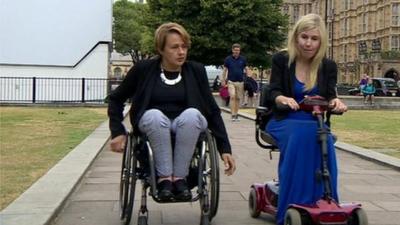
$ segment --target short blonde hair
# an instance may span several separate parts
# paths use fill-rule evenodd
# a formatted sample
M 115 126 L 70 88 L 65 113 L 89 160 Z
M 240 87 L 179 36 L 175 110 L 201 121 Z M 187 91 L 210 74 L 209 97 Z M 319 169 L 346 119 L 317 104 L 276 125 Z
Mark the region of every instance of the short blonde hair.
M 297 46 L 297 38 L 300 33 L 306 31 L 314 29 L 318 30 L 320 34 L 320 46 L 315 56 L 313 57 L 309 77 L 306 81 L 305 89 L 308 90 L 314 87 L 317 79 L 318 70 L 321 64 L 322 60 L 325 56 L 327 50 L 328 40 L 326 28 L 324 22 L 320 16 L 316 14 L 307 14 L 299 19 L 293 28 L 293 29 L 289 35 L 287 49 L 289 57 L 289 66 L 294 62 L 299 55 L 299 52 Z
M 191 44 L 190 36 L 183 26 L 179 24 L 171 22 L 168 23 L 165 23 L 159 26 L 155 32 L 155 45 L 156 51 L 160 54 L 163 49 L 165 48 L 167 35 L 173 33 L 180 35 L 183 41 L 187 46 L 189 49 Z

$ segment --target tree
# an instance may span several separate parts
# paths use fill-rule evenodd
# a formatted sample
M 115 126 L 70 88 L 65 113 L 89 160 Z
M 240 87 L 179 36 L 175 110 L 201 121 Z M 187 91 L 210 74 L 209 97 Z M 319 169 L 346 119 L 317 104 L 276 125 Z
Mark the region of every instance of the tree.
M 188 31 L 192 37 L 192 49 L 191 47 L 189 58 L 211 65 L 222 65 L 224 59 L 231 51 L 231 44 L 238 43 L 242 45 L 242 51 L 248 60 L 249 64 L 253 66 L 261 66 L 265 67 L 269 65 L 268 52 L 272 52 L 281 46 L 286 37 L 286 33 L 287 17 L 281 14 L 280 10 L 281 0 L 170 0 L 148 0 L 150 13 L 153 17 L 153 28 L 164 22 L 171 21 L 181 23 Z
M 150 53 L 148 45 L 149 45 L 148 41 L 149 31 L 145 24 L 144 19 L 148 13 L 148 9 L 146 4 L 133 3 L 126 0 L 121 0 L 115 2 L 113 6 L 113 16 L 114 18 L 113 35 L 115 43 L 114 48 L 119 52 L 123 54 L 130 54 L 134 63 L 135 63 L 145 55 Z

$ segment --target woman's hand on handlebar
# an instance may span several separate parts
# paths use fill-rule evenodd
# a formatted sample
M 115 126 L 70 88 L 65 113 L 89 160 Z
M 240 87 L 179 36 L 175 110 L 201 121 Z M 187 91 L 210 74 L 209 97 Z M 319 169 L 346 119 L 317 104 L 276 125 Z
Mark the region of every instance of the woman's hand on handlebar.
M 233 174 L 235 172 L 236 168 L 235 160 L 234 159 L 231 154 L 227 153 L 223 153 L 221 156 L 221 157 L 224 162 L 225 170 L 225 174 L 229 176 Z
M 333 99 L 329 102 L 329 106 L 332 110 L 333 112 L 338 113 L 342 113 L 347 111 L 347 107 L 339 98 L 335 98 Z
M 287 106 L 291 109 L 295 111 L 299 109 L 300 107 L 299 105 L 294 98 L 288 97 L 281 95 L 275 98 L 275 104 L 276 102 L 278 109 L 279 107 L 279 105 Z
M 114 152 L 122 153 L 124 151 L 126 142 L 126 135 L 119 135 L 111 140 L 110 145 L 110 150 Z

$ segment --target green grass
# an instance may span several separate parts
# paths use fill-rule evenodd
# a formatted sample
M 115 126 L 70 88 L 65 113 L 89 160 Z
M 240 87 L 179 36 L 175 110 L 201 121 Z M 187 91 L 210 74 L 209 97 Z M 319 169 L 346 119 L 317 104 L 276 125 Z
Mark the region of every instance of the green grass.
M 23 192 L 85 138 L 106 119 L 106 108 L 83 108 L 79 107 L 63 108 L 27 107 L 0 107 L 0 209 L 4 208 Z
M 342 116 L 336 116 L 332 117 L 332 130 L 337 134 L 340 141 L 356 145 L 365 148 L 370 149 L 396 157 L 400 159 L 400 111 L 379 110 L 375 111 L 365 110 L 353 110 L 346 113 Z
M 340 116 L 332 116 L 331 119 L 332 123 L 331 127 L 333 132 L 337 135 L 339 141 L 344 142 L 386 154 L 395 157 L 400 158 L 400 112 L 397 110 L 351 110 Z M 255 109 L 240 109 L 241 111 L 255 115 Z

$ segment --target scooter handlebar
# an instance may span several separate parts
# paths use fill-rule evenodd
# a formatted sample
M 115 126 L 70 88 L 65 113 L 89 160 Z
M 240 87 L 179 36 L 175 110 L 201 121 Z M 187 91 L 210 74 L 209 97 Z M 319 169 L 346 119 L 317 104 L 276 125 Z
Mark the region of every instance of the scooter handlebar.
M 340 112 L 340 113 L 332 111 L 329 107 L 329 103 L 324 97 L 316 95 L 317 96 L 306 96 L 300 103 L 299 101 L 300 110 L 316 113 L 322 113 L 328 111 L 330 114 L 335 115 L 341 115 L 344 113 Z M 292 109 L 287 105 L 281 104 L 277 104 L 277 109 L 283 111 L 289 111 Z

